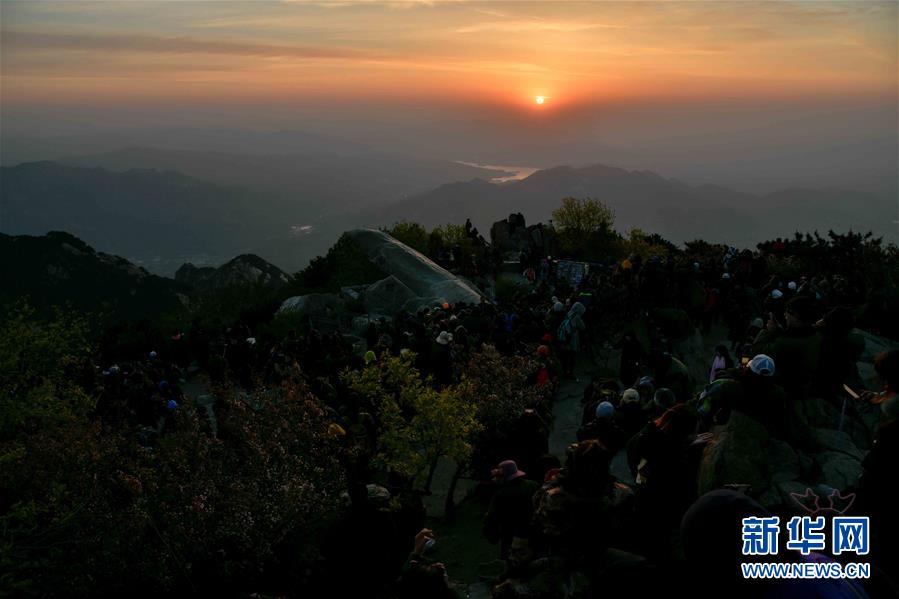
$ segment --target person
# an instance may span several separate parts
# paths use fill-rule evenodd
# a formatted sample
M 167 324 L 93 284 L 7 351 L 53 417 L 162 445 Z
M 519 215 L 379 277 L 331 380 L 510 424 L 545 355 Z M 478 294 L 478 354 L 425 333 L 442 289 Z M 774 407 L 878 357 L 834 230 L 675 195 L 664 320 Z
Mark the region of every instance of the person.
M 899 533 L 899 520 L 895 508 L 895 478 L 896 468 L 899 463 L 899 411 L 896 404 L 899 385 L 899 349 L 880 353 L 875 360 L 875 371 L 885 384 L 882 393 L 868 394 L 862 396 L 881 408 L 881 421 L 876 431 L 873 446 L 862 462 L 862 471 L 857 489 L 858 513 L 869 517 L 878 524 L 871 530 L 872 541 L 879 548 L 876 553 L 872 552 L 872 558 L 899 586 L 899 551 L 894 541 Z
M 733 362 L 727 349 L 724 345 L 716 345 L 715 351 L 709 375 L 709 383 L 713 382 L 716 378 L 719 371 L 733 368 Z
M 627 454 L 628 464 L 637 483 L 636 502 L 638 538 L 643 541 L 642 553 L 648 557 L 663 557 L 669 549 L 667 540 L 672 527 L 695 498 L 696 484 L 693 444 L 696 418 L 683 404 L 678 404 L 668 410 L 660 417 L 648 423 L 641 432 L 633 437 L 627 444 Z
M 681 361 L 667 352 L 657 350 L 653 352 L 650 358 L 650 366 L 652 370 L 652 379 L 656 387 L 664 387 L 671 390 L 679 403 L 684 403 L 692 397 L 693 389 L 693 380 L 685 364 Z
M 582 345 L 581 335 L 587 329 L 582 317 L 586 310 L 585 306 L 579 302 L 574 302 L 566 317 L 558 327 L 557 338 L 560 343 L 560 357 L 562 361 L 563 374 L 569 378 L 575 378 L 575 366 L 577 355 Z
M 833 400 L 842 394 L 842 384 L 859 381 L 856 365 L 865 347 L 864 338 L 859 334 L 853 332 L 854 318 L 848 307 L 835 307 L 813 326 L 821 332 L 821 348 L 816 372 L 813 378 L 811 390 L 813 396 Z
M 432 354 L 432 372 L 437 383 L 441 386 L 451 385 L 453 372 L 452 367 L 453 356 L 451 346 L 453 339 L 453 335 L 445 330 L 440 332 L 438 336 L 435 340 L 436 345 Z
M 635 434 L 644 426 L 646 422 L 639 392 L 636 389 L 630 388 L 624 391 L 621 395 L 617 412 L 617 419 L 627 438 L 629 438 Z
M 567 448 L 565 466 L 546 483 L 535 498 L 534 531 L 537 542 L 549 554 L 577 559 L 601 554 L 605 549 L 626 534 L 627 517 L 633 500 L 633 491 L 613 477 L 609 471 L 613 454 L 598 440 L 593 439 L 572 444 Z
M 760 332 L 754 343 L 754 353 L 769 355 L 778 364 L 777 382 L 792 396 L 799 398 L 807 397 L 809 386 L 817 369 L 821 344 L 821 333 L 814 328 L 816 306 L 813 298 L 806 296 L 797 296 L 787 303 L 784 312 L 785 327 L 773 319 L 769 320 L 766 329 Z
M 514 460 L 506 460 L 499 463 L 491 473 L 498 487 L 492 498 L 484 521 L 483 532 L 486 538 L 492 543 L 500 543 L 500 559 L 507 559 L 513 537 L 529 537 L 529 526 L 533 510 L 532 500 L 539 487 L 538 483 L 528 479 L 525 472 L 520 470 Z
M 436 537 L 431 529 L 424 528 L 414 538 L 413 550 L 410 554 L 399 578 L 396 582 L 389 596 L 396 599 L 416 599 L 420 597 L 434 597 L 440 599 L 460 599 L 461 595 L 450 585 L 446 568 L 442 562 L 436 562 L 425 556 L 426 551 L 436 543 Z
M 889 350 L 880 353 L 875 359 L 874 365 L 875 371 L 882 383 L 882 390 L 876 393 L 870 392 L 863 394 L 864 398 L 872 404 L 880 406 L 882 414 L 881 421 L 896 420 L 899 416 L 899 369 L 899 350 Z
M 623 336 L 617 346 L 621 351 L 619 370 L 619 379 L 626 385 L 632 384 L 636 381 L 640 371 L 640 366 L 644 358 L 642 346 L 633 331 L 627 331 Z
M 781 439 L 787 438 L 789 432 L 787 425 L 787 396 L 783 389 L 776 382 L 776 369 L 775 362 L 771 357 L 764 354 L 757 354 L 746 365 L 734 370 L 725 372 L 720 380 L 725 380 L 720 385 L 716 385 L 716 412 L 722 411 L 728 413 L 732 410 L 742 412 L 763 424 L 770 434 Z
M 518 418 L 511 423 L 506 444 L 509 457 L 531 474 L 530 478 L 538 480 L 542 475 L 538 467 L 538 463 L 541 457 L 549 452 L 549 428 L 534 408 L 526 408 Z
M 624 431 L 619 427 L 614 418 L 616 410 L 610 401 L 603 401 L 595 408 L 595 417 L 577 431 L 578 442 L 590 439 L 595 439 L 599 441 L 613 453 L 616 453 L 623 448 L 626 440 Z

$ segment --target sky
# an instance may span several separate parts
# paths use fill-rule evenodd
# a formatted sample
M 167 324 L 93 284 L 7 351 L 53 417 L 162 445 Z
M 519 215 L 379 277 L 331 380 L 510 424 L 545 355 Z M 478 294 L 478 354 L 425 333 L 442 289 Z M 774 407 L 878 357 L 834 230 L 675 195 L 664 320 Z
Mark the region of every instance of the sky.
M 897 66 L 897 2 L 466 2 L 462 1 L 332 2 L 109 2 L 0 0 L 2 23 L 2 125 L 17 135 L 63 133 L 84 126 L 183 124 L 256 128 L 303 128 L 416 150 L 422 135 L 445 140 L 447 151 L 461 158 L 548 166 L 557 161 L 589 160 L 601 148 L 620 148 L 623 159 L 666 166 L 645 147 L 659 140 L 700 139 L 750 131 L 746 144 L 764 145 L 765 127 L 771 141 L 798 122 L 803 143 L 832 143 L 847 136 L 868 139 L 896 130 Z

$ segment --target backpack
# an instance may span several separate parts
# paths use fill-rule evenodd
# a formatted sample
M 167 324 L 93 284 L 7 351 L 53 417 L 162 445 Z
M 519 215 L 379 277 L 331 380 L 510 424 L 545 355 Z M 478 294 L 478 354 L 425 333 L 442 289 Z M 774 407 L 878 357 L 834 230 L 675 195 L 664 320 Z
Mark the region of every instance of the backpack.
M 570 317 L 566 317 L 559 326 L 557 333 L 557 340 L 561 342 L 566 342 L 570 339 L 572 331 L 572 326 Z

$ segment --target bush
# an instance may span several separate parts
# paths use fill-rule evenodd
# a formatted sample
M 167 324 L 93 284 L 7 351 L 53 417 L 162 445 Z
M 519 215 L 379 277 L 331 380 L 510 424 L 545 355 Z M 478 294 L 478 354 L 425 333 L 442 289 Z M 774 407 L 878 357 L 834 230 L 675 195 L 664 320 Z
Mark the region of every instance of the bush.
M 476 395 L 468 383 L 450 386 L 438 391 L 424 379 L 413 365 L 414 355 L 409 353 L 404 356 L 395 357 L 385 354 L 361 371 L 345 371 L 343 378 L 348 387 L 373 406 L 378 423 L 378 453 L 375 457 L 375 464 L 385 469 L 398 472 L 412 479 L 413 484 L 425 478 L 424 488 L 428 490 L 435 463 L 442 456 L 459 463 L 466 463 L 472 451 L 471 440 L 482 429 L 476 418 Z
M 220 393 L 218 439 L 210 434 L 203 418 L 186 406 L 180 407 L 158 441 L 150 448 L 140 444 L 135 430 L 104 427 L 94 413 L 93 381 L 82 371 L 90 360 L 82 321 L 65 313 L 48 322 L 32 321 L 27 307 L 13 310 L 0 328 L 0 399 L 3 415 L 0 448 L 0 585 L 18 594 L 111 594 L 139 588 L 144 592 L 194 592 L 198 587 L 228 591 L 250 588 L 264 578 L 271 585 L 274 572 L 306 573 L 316 558 L 316 532 L 333 514 L 344 486 L 337 447 L 328 433 L 328 419 L 315 397 L 297 380 L 251 395 Z

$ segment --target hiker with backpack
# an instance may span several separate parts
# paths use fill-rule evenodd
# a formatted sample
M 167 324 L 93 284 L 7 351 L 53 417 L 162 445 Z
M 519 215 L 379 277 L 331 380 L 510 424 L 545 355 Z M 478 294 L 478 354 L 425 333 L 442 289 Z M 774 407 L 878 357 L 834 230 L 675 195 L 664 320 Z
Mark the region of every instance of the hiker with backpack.
M 559 326 L 557 333 L 560 357 L 562 363 L 563 375 L 569 378 L 575 378 L 574 372 L 577 355 L 581 348 L 581 336 L 586 328 L 582 317 L 586 310 L 583 304 L 579 302 L 575 302 L 564 319 Z

